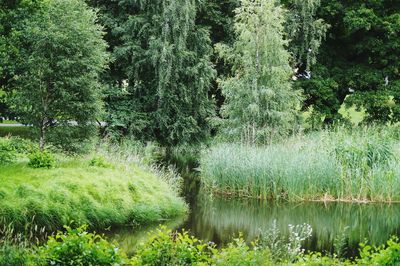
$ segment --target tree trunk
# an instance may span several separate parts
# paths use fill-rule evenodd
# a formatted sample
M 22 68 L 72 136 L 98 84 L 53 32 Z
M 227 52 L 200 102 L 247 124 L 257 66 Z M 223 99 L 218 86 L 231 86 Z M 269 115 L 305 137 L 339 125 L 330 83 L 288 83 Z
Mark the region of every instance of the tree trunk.
M 40 128 L 40 134 L 39 147 L 41 152 L 43 152 L 45 148 L 46 140 L 45 136 L 46 130 L 45 123 L 43 120 Z

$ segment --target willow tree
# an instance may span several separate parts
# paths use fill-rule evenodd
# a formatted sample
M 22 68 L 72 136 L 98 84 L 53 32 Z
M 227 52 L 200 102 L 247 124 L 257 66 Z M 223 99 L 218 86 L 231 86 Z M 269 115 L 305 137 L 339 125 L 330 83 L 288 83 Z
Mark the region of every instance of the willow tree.
M 69 144 L 83 141 L 95 134 L 95 123 L 101 111 L 101 86 L 99 82 L 99 75 L 104 69 L 108 60 L 108 55 L 106 51 L 106 44 L 103 39 L 102 27 L 96 23 L 97 17 L 96 13 L 81 0 L 54 0 L 50 1 L 44 1 L 39 11 L 26 18 L 23 22 L 21 29 L 15 29 L 14 35 L 19 44 L 19 53 L 17 65 L 19 75 L 15 77 L 16 84 L 13 90 L 14 108 L 19 114 L 23 123 L 31 124 L 39 131 L 40 145 L 42 151 L 45 147 L 48 134 L 53 133 L 58 135 L 58 139 Z M 62 139 L 58 134 L 62 134 Z
M 110 33 L 105 37 L 111 40 L 115 60 L 111 68 L 110 89 L 106 100 L 109 113 L 109 127 L 111 131 L 134 136 L 143 140 L 156 140 L 165 145 L 174 145 L 202 140 L 210 132 L 208 119 L 212 114 L 214 107 L 208 96 L 210 85 L 215 73 L 210 59 L 212 48 L 208 30 L 195 24 L 196 14 L 196 0 L 189 0 L 121 1 L 117 3 L 110 1 L 97 0 L 92 3 L 103 12 L 105 22 Z
M 299 93 L 291 88 L 290 78 L 293 72 L 289 64 L 290 55 L 286 48 L 287 43 L 284 39 L 284 11 L 276 1 L 266 0 L 241 0 L 241 6 L 236 11 L 235 31 L 237 35 L 237 39 L 232 47 L 224 45 L 217 45 L 220 55 L 233 64 L 232 76 L 219 82 L 226 101 L 223 107 L 223 114 L 226 119 L 226 133 L 240 139 L 244 143 L 252 144 L 270 142 L 273 138 L 287 134 L 294 125 L 300 97 Z
M 317 17 L 317 12 L 321 4 L 321 0 L 287 0 L 286 6 L 288 9 L 285 25 L 287 35 L 289 40 L 290 40 L 289 49 L 292 55 L 292 66 L 299 68 L 299 74 L 305 74 L 301 72 L 310 72 L 311 66 L 316 63 L 319 50 L 329 26 L 323 19 Z

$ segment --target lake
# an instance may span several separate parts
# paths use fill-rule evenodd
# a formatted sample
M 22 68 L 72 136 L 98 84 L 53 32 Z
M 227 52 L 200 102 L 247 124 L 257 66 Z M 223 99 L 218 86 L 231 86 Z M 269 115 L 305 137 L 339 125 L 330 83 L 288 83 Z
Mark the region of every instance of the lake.
M 332 203 L 315 202 L 303 203 L 273 202 L 245 199 L 229 199 L 214 197 L 200 189 L 197 181 L 192 181 L 185 184 L 185 198 L 190 206 L 191 212 L 187 217 L 181 217 L 175 220 L 162 223 L 170 228 L 181 230 L 189 230 L 193 235 L 202 240 L 215 242 L 218 246 L 222 246 L 230 241 L 241 232 L 246 241 L 251 242 L 260 234 L 260 230 L 265 231 L 269 230 L 275 221 L 278 228 L 283 235 L 288 235 L 288 225 L 307 224 L 311 225 L 313 229 L 312 237 L 304 243 L 304 247 L 308 250 L 326 252 L 332 252 L 336 243 L 340 239 L 345 239 L 345 257 L 357 256 L 359 243 L 368 239 L 368 243 L 378 245 L 385 243 L 393 235 L 400 236 L 400 204 L 366 204 Z M 122 229 L 112 233 L 112 237 L 120 243 L 121 247 L 129 253 L 133 253 L 137 243 L 144 241 L 147 237 L 149 231 L 157 229 L 157 224 L 148 227 L 137 229 Z

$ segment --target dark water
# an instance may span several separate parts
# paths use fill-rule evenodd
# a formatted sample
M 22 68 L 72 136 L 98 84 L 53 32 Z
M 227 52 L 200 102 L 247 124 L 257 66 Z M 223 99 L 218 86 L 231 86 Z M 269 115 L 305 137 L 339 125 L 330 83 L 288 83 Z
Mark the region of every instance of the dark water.
M 187 180 L 185 187 L 185 197 L 191 208 L 191 212 L 188 216 L 164 223 L 167 227 L 175 229 L 187 229 L 198 238 L 207 241 L 212 241 L 221 246 L 230 241 L 241 232 L 246 240 L 250 242 L 256 238 L 261 230 L 269 230 L 275 221 L 281 233 L 288 234 L 288 224 L 294 225 L 307 223 L 311 225 L 313 229 L 312 237 L 303 244 L 307 250 L 326 252 L 333 252 L 335 239 L 345 237 L 345 257 L 354 257 L 358 252 L 358 244 L 368 239 L 368 243 L 378 245 L 385 243 L 393 235 L 400 235 L 400 205 L 379 204 L 317 203 L 281 203 L 252 200 L 225 199 L 213 197 L 201 191 L 196 180 Z M 157 224 L 146 228 L 131 230 L 126 229 L 114 233 L 113 238 L 119 242 L 122 248 L 129 253 L 133 252 L 137 244 L 146 240 L 149 231 L 156 229 Z

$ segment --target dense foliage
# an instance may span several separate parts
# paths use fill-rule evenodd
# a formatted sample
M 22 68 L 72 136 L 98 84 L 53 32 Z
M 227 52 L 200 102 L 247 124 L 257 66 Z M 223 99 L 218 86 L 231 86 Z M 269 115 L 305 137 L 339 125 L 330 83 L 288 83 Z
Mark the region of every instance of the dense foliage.
M 127 261 L 124 254 L 113 244 L 108 242 L 99 235 L 91 233 L 85 232 L 86 227 L 84 227 L 73 229 L 69 227 L 66 227 L 66 233 L 58 232 L 54 237 L 50 237 L 45 246 L 40 248 L 35 263 L 38 265 L 71 265 L 72 261 L 74 265 L 80 266 L 93 265 L 105 266 L 112 265 L 124 265 Z
M 364 244 L 360 244 L 360 256 L 351 260 L 341 259 L 335 255 L 323 255 L 319 253 L 304 254 L 300 252 L 293 252 L 294 258 L 287 257 L 274 257 L 274 251 L 258 242 L 254 242 L 249 246 L 239 237 L 220 250 L 216 249 L 214 243 L 205 243 L 190 235 L 186 232 L 181 233 L 161 228 L 156 232 L 154 232 L 148 241 L 140 246 L 134 257 L 128 259 L 125 253 L 114 243 L 110 243 L 100 235 L 86 232 L 84 227 L 73 229 L 66 226 L 66 232 L 58 232 L 56 236 L 50 237 L 45 245 L 34 249 L 28 249 L 24 252 L 19 251 L 18 247 L 8 245 L 0 249 L 0 261 L 5 263 L 0 265 L 124 265 L 219 265 L 223 266 L 234 265 L 263 265 L 267 266 L 278 265 L 327 265 L 397 265 L 400 259 L 399 254 L 400 242 L 395 238 L 390 239 L 386 246 L 376 247 Z M 275 248 L 285 248 L 285 243 L 276 242 Z M 292 239 L 288 243 L 297 242 Z M 2 259 L 7 257 L 8 261 Z
M 376 1 L 312 0 L 308 1 L 288 0 L 277 1 L 268 8 L 261 1 L 215 0 L 202 1 L 186 0 L 181 2 L 164 0 L 152 1 L 120 1 L 86 0 L 87 4 L 98 9 L 99 18 L 81 1 L 2 1 L 0 15 L 0 113 L 4 117 L 21 115 L 21 122 L 35 125 L 44 143 L 47 130 L 55 132 L 47 139 L 65 149 L 78 150 L 72 141 L 57 143 L 60 138 L 83 140 L 94 133 L 95 119 L 107 121 L 107 133 L 113 137 L 132 136 L 141 140 L 158 142 L 167 146 L 196 143 L 203 140 L 222 125 L 230 125 L 222 131 L 238 135 L 258 135 L 241 138 L 254 143 L 268 135 L 284 135 L 293 129 L 298 120 L 288 113 L 303 109 L 308 111 L 313 121 L 329 123 L 342 118 L 338 111 L 344 105 L 366 111 L 366 119 L 377 121 L 398 121 L 399 65 L 399 4 L 394 1 L 382 0 Z M 253 14 L 246 19 L 234 10 L 247 14 L 246 6 L 271 9 L 268 18 L 276 18 L 270 26 Z M 101 74 L 101 84 L 96 81 L 106 62 L 105 40 L 113 57 L 108 70 Z M 259 64 L 251 59 L 252 45 L 260 45 Z M 278 75 L 276 69 L 267 76 L 265 69 L 274 64 L 285 70 Z M 304 101 L 296 103 L 299 99 L 288 92 L 304 91 Z M 105 116 L 99 116 L 102 95 L 106 108 Z M 220 123 L 214 114 L 221 115 L 229 123 Z M 74 10 L 83 15 L 75 19 L 64 14 L 75 14 Z M 245 93 L 249 82 L 253 84 L 253 93 Z M 100 85 L 107 87 L 106 94 L 100 94 Z M 68 121 L 78 122 L 79 126 L 69 127 Z M 278 34 L 279 42 L 272 42 L 273 34 Z M 102 36 L 100 23 L 104 25 L 106 34 Z M 264 38 L 273 46 L 265 45 L 260 41 Z
M 115 60 L 111 67 L 107 77 L 110 88 L 105 99 L 107 104 L 109 128 L 111 132 L 124 135 L 129 134 L 143 140 L 156 140 L 165 145 L 194 142 L 204 139 L 209 133 L 210 129 L 207 119 L 213 115 L 213 108 L 208 96 L 211 81 L 215 74 L 210 58 L 212 52 L 210 42 L 209 34 L 206 29 L 195 24 L 196 14 L 196 1 L 192 0 L 178 1 L 162 0 L 164 1 L 125 1 L 120 3 L 107 1 L 91 1 L 104 12 L 103 20 L 107 27 L 108 31 L 106 38 L 111 40 L 111 46 Z
M 312 78 L 304 81 L 301 87 L 305 90 L 307 97 L 305 107 L 312 106 L 316 114 L 322 114 L 325 118 L 325 122 L 331 123 L 340 117 L 338 111 L 344 102 L 348 105 L 355 105 L 366 110 L 368 120 L 381 121 L 398 121 L 399 115 L 399 62 L 400 40 L 399 36 L 400 22 L 400 2 L 384 0 L 350 1 L 338 0 L 330 1 L 326 0 L 321 2 L 321 8 L 318 13 L 330 26 L 327 36 L 326 42 L 323 43 L 320 56 L 312 74 Z
M 95 12 L 87 7 L 85 3 L 80 0 L 56 1 L 42 2 L 39 10 L 21 22 L 12 33 L 19 51 L 13 66 L 18 70 L 18 74 L 14 77 L 16 89 L 12 91 L 12 107 L 21 117 L 22 123 L 34 125 L 40 133 L 40 148 L 44 150 L 47 131 L 51 131 L 55 126 L 68 125 L 73 121 L 79 126 L 69 127 L 68 131 L 78 131 L 80 136 L 80 142 L 90 138 L 94 133 L 95 121 L 99 116 L 101 108 L 101 86 L 98 80 L 98 76 L 107 63 L 106 44 L 102 38 L 102 27 L 94 23 L 97 19 Z M 72 134 L 58 134 L 58 138 L 68 138 Z
M 223 109 L 223 114 L 227 119 L 227 132 L 245 143 L 252 144 L 269 142 L 280 135 L 284 135 L 295 124 L 296 112 L 300 97 L 298 93 L 292 89 L 289 79 L 292 73 L 289 63 L 289 54 L 285 49 L 285 42 L 283 38 L 283 24 L 284 20 L 282 8 L 274 1 L 266 1 L 262 0 L 252 1 L 243 0 L 240 7 L 236 11 L 235 31 L 238 37 L 233 46 L 220 45 L 216 46 L 222 57 L 232 62 L 232 77 L 220 81 L 220 86 L 226 99 Z

